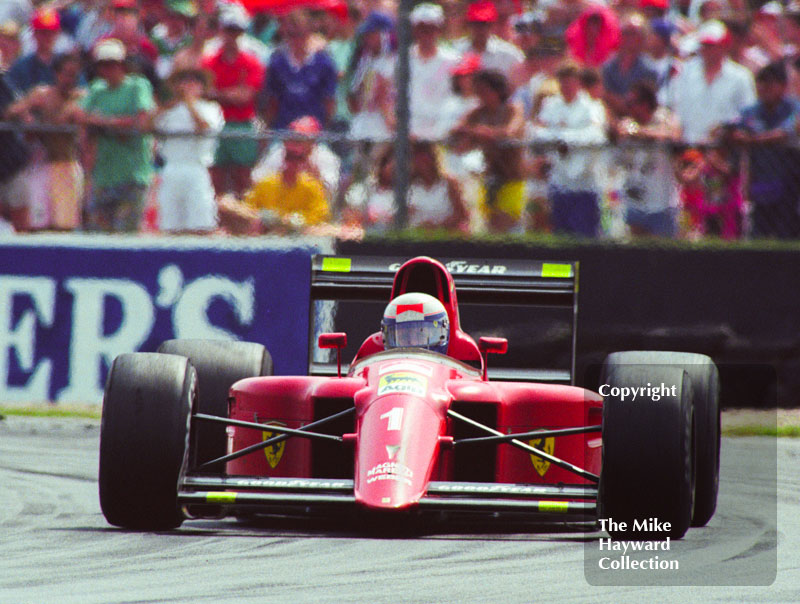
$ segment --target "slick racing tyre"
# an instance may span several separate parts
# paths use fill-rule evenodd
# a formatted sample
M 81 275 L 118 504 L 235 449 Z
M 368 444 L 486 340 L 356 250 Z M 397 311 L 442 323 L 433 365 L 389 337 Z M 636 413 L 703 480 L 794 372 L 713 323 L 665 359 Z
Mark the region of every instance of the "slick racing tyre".
M 157 352 L 183 356 L 188 358 L 198 373 L 198 398 L 195 412 L 224 417 L 228 416 L 228 396 L 230 386 L 237 381 L 245 378 L 272 375 L 272 360 L 270 354 L 262 344 L 244 342 L 191 339 L 176 339 L 163 342 Z M 198 465 L 225 455 L 227 448 L 226 426 L 199 421 L 194 424 L 195 433 L 192 448 L 194 454 L 193 465 Z
M 604 383 L 609 385 L 608 395 L 604 397 L 602 427 L 603 454 L 599 491 L 599 514 L 601 519 L 612 519 L 616 523 L 625 522 L 627 526 L 625 531 L 608 530 L 613 537 L 623 539 L 680 539 L 691 524 L 695 483 L 692 388 L 688 374 L 680 367 L 644 365 L 617 365 L 613 362 L 608 365 Z M 660 398 L 641 395 L 634 400 L 616 393 L 625 388 L 641 388 L 649 384 L 669 384 L 671 393 L 660 393 Z M 663 531 L 641 523 L 653 518 L 670 523 L 670 531 Z
M 178 356 L 153 353 L 120 354 L 114 361 L 106 385 L 103 403 L 99 463 L 99 490 L 101 509 L 109 523 L 125 528 L 144 530 L 163 530 L 178 527 L 184 518 L 177 501 L 178 478 L 188 445 L 189 428 L 188 423 L 196 393 L 197 379 L 196 372 L 187 359 Z
M 720 438 L 719 376 L 717 367 L 710 357 L 701 354 L 678 352 L 644 351 L 627 351 L 608 355 L 604 372 L 611 366 L 628 365 L 663 365 L 682 366 L 691 379 L 695 412 L 695 425 L 696 487 L 692 526 L 697 527 L 705 526 L 713 515 L 716 508 L 719 486 Z

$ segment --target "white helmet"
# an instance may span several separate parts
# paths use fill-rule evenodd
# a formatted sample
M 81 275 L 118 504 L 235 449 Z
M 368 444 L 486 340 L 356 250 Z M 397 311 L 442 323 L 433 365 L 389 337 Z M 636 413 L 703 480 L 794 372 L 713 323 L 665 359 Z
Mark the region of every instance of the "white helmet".
M 439 300 L 427 294 L 414 292 L 402 294 L 391 301 L 385 310 L 382 321 L 382 332 L 385 349 L 404 347 L 419 347 L 445 354 L 449 344 L 449 322 L 446 309 Z

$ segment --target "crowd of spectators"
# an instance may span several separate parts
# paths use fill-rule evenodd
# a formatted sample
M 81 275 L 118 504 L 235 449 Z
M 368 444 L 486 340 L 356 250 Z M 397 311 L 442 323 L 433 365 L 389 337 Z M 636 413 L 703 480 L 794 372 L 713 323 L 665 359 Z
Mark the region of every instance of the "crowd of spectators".
M 285 1 L 273 12 L 249 11 L 235 0 L 6 0 L 0 4 L 0 132 L 0 230 L 207 233 L 381 232 L 396 226 L 394 134 L 397 127 L 397 4 L 392 0 Z M 444 0 L 414 3 L 409 88 L 411 152 L 407 202 L 409 227 L 469 233 L 556 232 L 588 237 L 800 237 L 800 150 L 795 145 L 800 125 L 800 4 L 773 1 L 754 5 L 743 0 Z

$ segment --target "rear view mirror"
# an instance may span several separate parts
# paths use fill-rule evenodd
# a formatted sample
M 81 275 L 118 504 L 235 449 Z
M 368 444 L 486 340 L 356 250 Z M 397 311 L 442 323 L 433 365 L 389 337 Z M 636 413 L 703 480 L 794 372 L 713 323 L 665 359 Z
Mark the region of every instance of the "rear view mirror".
M 488 354 L 503 354 L 507 353 L 508 347 L 508 342 L 506 338 L 490 337 L 481 337 L 479 340 L 479 348 L 483 361 L 483 380 L 487 381 L 488 359 Z
M 341 332 L 321 333 L 318 339 L 318 344 L 321 349 L 328 349 L 337 348 L 337 376 L 341 378 L 341 351 L 346 346 L 347 340 L 346 333 Z

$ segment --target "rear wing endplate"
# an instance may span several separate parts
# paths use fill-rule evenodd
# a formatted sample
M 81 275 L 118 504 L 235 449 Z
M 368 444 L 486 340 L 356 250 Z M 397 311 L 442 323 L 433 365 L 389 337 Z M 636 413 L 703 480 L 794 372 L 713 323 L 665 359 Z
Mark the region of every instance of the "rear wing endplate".
M 475 305 L 509 305 L 558 307 L 572 310 L 571 365 L 569 370 L 536 369 L 524 370 L 500 367 L 495 359 L 489 369 L 489 379 L 574 383 L 578 297 L 579 262 L 575 261 L 501 260 L 439 258 L 454 278 L 459 303 Z M 320 300 L 389 302 L 393 280 L 398 269 L 408 258 L 366 256 L 350 257 L 316 255 L 312 257 L 309 374 L 314 375 L 335 375 L 337 367 L 313 361 L 317 332 L 315 321 L 314 302 Z

